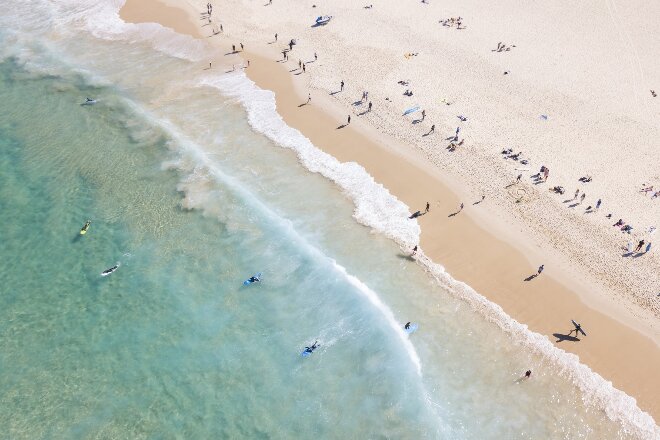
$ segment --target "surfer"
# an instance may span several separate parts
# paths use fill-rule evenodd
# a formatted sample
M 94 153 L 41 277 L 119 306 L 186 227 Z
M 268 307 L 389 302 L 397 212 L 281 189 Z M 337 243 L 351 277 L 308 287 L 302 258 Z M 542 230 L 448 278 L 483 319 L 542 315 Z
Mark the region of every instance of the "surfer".
M 574 329 L 569 332 L 568 336 L 572 336 L 571 335 L 574 331 L 576 335 L 576 338 L 581 333 L 586 336 L 586 333 L 582 330 L 581 325 L 582 324 L 577 323 L 574 321 L 572 321 L 573 325 L 574 325 Z
M 87 232 L 91 224 L 91 220 L 87 220 L 84 225 L 81 229 L 80 231 L 80 235 L 85 235 Z
M 119 263 L 116 264 L 116 265 L 108 269 L 104 270 L 101 274 L 101 276 L 107 276 L 111 274 L 118 269 L 119 265 Z
M 253 276 L 248 279 L 249 283 L 260 282 L 260 278 L 257 276 Z
M 407 322 L 404 327 L 405 331 L 406 330 L 410 329 L 411 323 L 412 322 Z
M 305 347 L 305 352 L 307 353 L 311 353 L 316 349 L 317 349 L 320 344 L 318 344 L 318 341 L 315 341 L 312 346 L 309 346 Z

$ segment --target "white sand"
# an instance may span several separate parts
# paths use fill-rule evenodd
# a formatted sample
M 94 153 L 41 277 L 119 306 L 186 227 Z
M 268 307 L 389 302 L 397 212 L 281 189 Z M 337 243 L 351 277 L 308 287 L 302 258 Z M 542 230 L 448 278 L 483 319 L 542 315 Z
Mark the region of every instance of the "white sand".
M 636 258 L 622 258 L 621 246 L 644 239 L 652 242 L 659 236 L 645 233 L 651 225 L 660 226 L 660 199 L 638 192 L 647 183 L 660 190 L 660 97 L 652 98 L 650 88 L 660 92 L 660 41 L 657 30 L 660 19 L 660 2 L 563 2 L 531 1 L 522 3 L 506 0 L 489 7 L 478 1 L 422 2 L 393 0 L 364 0 L 364 4 L 349 0 L 324 1 L 274 0 L 272 5 L 264 6 L 266 1 L 227 0 L 215 5 L 214 14 L 224 25 L 226 38 L 248 44 L 270 42 L 278 31 L 280 48 L 292 37 L 299 41 L 289 61 L 292 69 L 299 58 L 309 62 L 317 51 L 320 60 L 306 65 L 310 88 L 336 92 L 342 79 L 347 83 L 344 93 L 333 95 L 356 115 L 366 107 L 351 107 L 365 89 L 374 105 L 373 112 L 360 117 L 384 132 L 411 144 L 474 197 L 486 194 L 491 204 L 497 204 L 499 219 L 525 233 L 513 237 L 559 253 L 561 269 L 576 278 L 588 279 L 598 292 L 631 311 L 635 318 L 643 320 L 646 332 L 658 342 L 660 309 L 660 240 L 650 253 Z M 459 125 L 466 144 L 453 153 L 445 151 L 446 139 Z M 499 151 L 509 147 L 531 161 L 529 167 L 503 158 Z M 419 113 L 402 118 L 403 110 L 418 104 L 427 111 L 424 123 L 412 125 Z M 538 172 L 542 164 L 550 168 L 549 182 L 533 186 L 529 176 Z M 441 26 L 439 19 L 462 16 L 464 30 Z M 620 217 L 634 226 L 632 235 L 624 234 L 612 226 Z M 577 188 L 588 195 L 583 203 L 571 209 L 569 201 Z M 326 27 L 311 27 L 316 16 L 329 14 L 335 17 Z M 520 184 L 505 190 L 519 172 L 515 168 L 528 168 Z M 493 52 L 499 42 L 517 46 L 506 52 Z M 557 184 L 567 189 L 563 197 L 547 191 Z M 585 207 L 603 201 L 599 212 L 585 214 Z M 594 180 L 585 184 L 577 180 L 589 174 Z M 410 87 L 398 86 L 397 80 L 410 80 Z M 401 95 L 407 87 L 415 93 L 411 98 Z M 435 123 L 436 134 L 422 137 Z M 416 52 L 420 55 L 406 59 L 403 54 Z M 460 122 L 458 115 L 468 116 L 468 122 Z M 441 102 L 443 98 L 453 103 L 449 107 Z M 372 2 L 373 9 L 362 8 Z

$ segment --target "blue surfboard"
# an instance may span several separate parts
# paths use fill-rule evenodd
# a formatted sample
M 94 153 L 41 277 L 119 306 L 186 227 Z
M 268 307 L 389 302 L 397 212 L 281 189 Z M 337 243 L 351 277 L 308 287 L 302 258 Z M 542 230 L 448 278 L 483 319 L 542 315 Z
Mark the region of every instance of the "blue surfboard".
M 245 280 L 242 284 L 246 286 L 255 282 L 257 281 L 252 281 L 249 279 Z M 256 274 L 253 277 L 260 279 L 262 275 L 262 273 L 260 272 Z
M 301 356 L 303 357 L 307 357 L 311 355 L 313 353 L 306 350 L 304 350 L 301 352 Z
M 414 106 L 404 111 L 403 116 L 404 116 L 417 111 L 420 109 L 420 106 Z
M 406 330 L 404 327 L 404 331 L 409 334 L 411 334 L 415 332 L 418 328 L 419 327 L 417 323 L 411 323 L 411 325 Z

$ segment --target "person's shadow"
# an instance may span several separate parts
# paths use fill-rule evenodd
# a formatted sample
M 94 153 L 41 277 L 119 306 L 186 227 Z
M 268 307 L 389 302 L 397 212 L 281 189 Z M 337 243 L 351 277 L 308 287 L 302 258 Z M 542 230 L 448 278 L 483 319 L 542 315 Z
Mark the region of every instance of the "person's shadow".
M 536 274 L 533 274 L 524 279 L 524 281 L 530 281 L 536 278 L 537 276 L 538 278 L 538 273 L 534 273 Z
M 415 258 L 411 255 L 407 255 L 402 253 L 398 253 L 397 256 L 398 258 L 403 259 L 410 261 L 415 261 Z
M 342 129 L 346 127 L 347 125 L 348 124 L 343 124 L 335 128 L 338 129 Z
M 577 342 L 581 340 L 579 338 L 568 335 L 561 334 L 557 333 L 553 333 L 554 337 L 558 338 L 556 342 L 558 343 L 564 341 L 568 341 Z
M 455 212 L 448 215 L 449 218 L 453 217 L 459 214 L 462 210 L 459 210 Z

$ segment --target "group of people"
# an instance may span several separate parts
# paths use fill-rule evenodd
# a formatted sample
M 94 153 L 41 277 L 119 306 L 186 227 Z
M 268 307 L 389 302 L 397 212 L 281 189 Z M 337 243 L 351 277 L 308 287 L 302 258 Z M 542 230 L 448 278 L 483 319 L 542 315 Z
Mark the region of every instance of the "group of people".
M 443 25 L 445 27 L 454 27 L 458 30 L 466 29 L 464 28 L 466 27 L 462 27 L 462 17 L 458 16 L 460 17 L 453 18 L 455 17 L 448 18 L 450 19 L 439 20 L 439 23 Z

